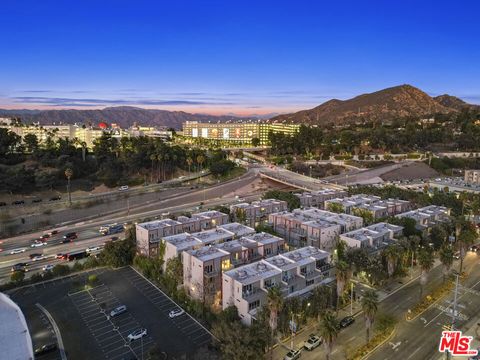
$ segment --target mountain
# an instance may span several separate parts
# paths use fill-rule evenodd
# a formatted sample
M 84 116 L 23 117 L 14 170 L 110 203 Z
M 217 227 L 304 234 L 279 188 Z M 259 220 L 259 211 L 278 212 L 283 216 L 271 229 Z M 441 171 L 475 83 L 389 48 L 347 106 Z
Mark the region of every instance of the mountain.
M 73 109 L 63 110 L 4 110 L 0 109 L 0 117 L 5 116 L 16 116 L 21 118 L 24 123 L 38 122 L 42 124 L 60 123 L 69 124 L 90 122 L 97 125 L 100 122 L 115 123 L 123 128 L 127 128 L 135 123 L 145 126 L 163 126 L 172 127 L 180 130 L 184 121 L 223 122 L 237 120 L 244 120 L 245 118 L 230 116 L 217 116 L 202 114 L 193 114 L 181 111 L 171 111 L 151 109 L 144 109 L 135 107 L 123 106 L 118 107 L 108 107 L 100 110 L 77 110 Z
M 457 97 L 446 94 L 432 98 L 436 101 L 436 102 L 446 107 L 458 110 L 459 111 L 466 109 L 475 109 L 480 110 L 480 106 L 476 105 L 470 104 L 461 99 Z
M 402 85 L 385 89 L 371 93 L 363 94 L 348 100 L 340 100 L 334 99 L 326 102 L 312 109 L 299 111 L 295 113 L 280 115 L 269 119 L 272 121 L 281 121 L 299 123 L 322 124 L 339 124 L 368 121 L 376 121 L 380 122 L 397 118 L 428 116 L 437 113 L 449 113 L 459 111 L 458 102 L 445 98 L 445 95 L 437 100 L 419 89 L 410 85 Z

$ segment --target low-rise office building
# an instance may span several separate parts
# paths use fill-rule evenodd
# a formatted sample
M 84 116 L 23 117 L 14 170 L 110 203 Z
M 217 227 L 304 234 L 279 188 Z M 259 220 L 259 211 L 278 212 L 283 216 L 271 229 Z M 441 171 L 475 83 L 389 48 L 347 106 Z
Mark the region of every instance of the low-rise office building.
M 403 234 L 403 227 L 387 223 L 382 222 L 343 234 L 340 235 L 340 239 L 344 241 L 349 247 L 363 248 L 373 252 L 377 251 L 387 246 L 392 243 Z
M 315 207 L 323 209 L 326 201 L 332 199 L 337 199 L 342 198 L 348 196 L 348 192 L 344 190 L 330 189 L 323 189 L 321 190 L 308 192 L 298 193 L 293 194 L 298 197 L 300 201 L 301 207 Z
M 305 296 L 317 286 L 333 281 L 330 263 L 330 254 L 326 252 L 313 247 L 305 247 L 237 268 L 223 273 L 222 290 L 222 296 L 223 310 L 230 306 L 235 306 L 243 323 L 249 325 L 256 319 L 257 311 L 266 303 L 268 290 L 277 285 L 284 297 Z
M 288 209 L 288 205 L 286 201 L 279 200 L 275 199 L 263 199 L 265 200 L 255 201 L 251 203 L 242 203 L 231 205 L 230 210 L 232 216 L 235 221 L 243 222 L 252 227 L 257 227 L 260 223 L 268 221 L 268 214 L 284 211 Z

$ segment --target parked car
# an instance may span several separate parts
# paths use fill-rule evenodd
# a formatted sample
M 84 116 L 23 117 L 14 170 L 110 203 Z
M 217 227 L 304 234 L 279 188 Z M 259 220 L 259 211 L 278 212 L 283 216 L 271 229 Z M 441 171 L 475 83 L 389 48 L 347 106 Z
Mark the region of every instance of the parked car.
M 128 340 L 131 341 L 139 339 L 147 335 L 147 330 L 143 328 L 136 330 L 128 335 Z
M 345 328 L 349 326 L 354 323 L 355 320 L 353 316 L 347 316 L 342 319 L 339 324 L 340 328 Z
M 118 190 L 121 191 L 125 191 L 129 189 L 129 186 L 127 185 L 122 185 L 124 186 L 120 186 Z
M 52 264 L 48 264 L 44 266 L 43 266 L 42 270 L 45 271 L 51 271 L 54 267 L 54 265 Z
M 180 316 L 186 312 L 182 309 L 175 309 L 171 311 L 170 310 L 169 316 L 170 318 L 174 318 Z
M 317 335 L 311 334 L 308 340 L 305 342 L 304 347 L 305 349 L 310 351 L 321 345 L 322 341 L 321 340 Z
M 285 355 L 284 360 L 295 360 L 300 358 L 301 354 L 301 350 L 299 349 L 292 349 Z
M 54 343 L 50 343 L 52 344 L 47 344 L 42 346 L 42 347 L 35 349 L 34 354 L 36 356 L 38 356 L 49 353 L 56 350 L 57 349 L 57 345 Z
M 24 253 L 27 250 L 24 248 L 19 248 L 15 249 L 12 249 L 10 252 L 11 255 L 16 254 Z
M 127 311 L 127 309 L 126 305 L 121 305 L 111 310 L 110 315 L 112 317 L 114 317 L 123 313 Z

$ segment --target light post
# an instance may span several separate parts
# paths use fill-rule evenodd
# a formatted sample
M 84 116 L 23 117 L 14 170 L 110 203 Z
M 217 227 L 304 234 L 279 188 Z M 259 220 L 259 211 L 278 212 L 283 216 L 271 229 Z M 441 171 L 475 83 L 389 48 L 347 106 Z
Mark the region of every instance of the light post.
M 67 186 L 68 198 L 69 204 L 71 207 L 72 203 L 71 197 L 70 184 L 70 180 L 73 175 L 73 170 L 69 168 L 68 167 L 65 171 L 65 175 L 67 178 Z
M 353 282 L 351 282 L 351 295 L 350 310 L 350 316 L 353 316 L 353 288 L 354 290 Z

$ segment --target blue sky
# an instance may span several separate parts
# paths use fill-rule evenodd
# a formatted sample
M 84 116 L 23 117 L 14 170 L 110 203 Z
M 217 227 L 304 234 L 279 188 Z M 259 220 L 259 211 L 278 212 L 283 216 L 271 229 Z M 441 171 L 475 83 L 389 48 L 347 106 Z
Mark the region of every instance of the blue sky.
M 158 1 L 89 1 L 8 0 L 0 2 L 1 31 L 0 36 L 0 106 L 6 108 L 83 108 L 125 105 L 209 113 L 237 113 L 247 114 L 291 111 L 315 106 L 331 98 L 345 99 L 366 92 L 406 83 L 416 86 L 432 95 L 449 93 L 474 103 L 480 103 L 480 29 L 478 17 L 480 5 L 473 1 L 335 1 Z

